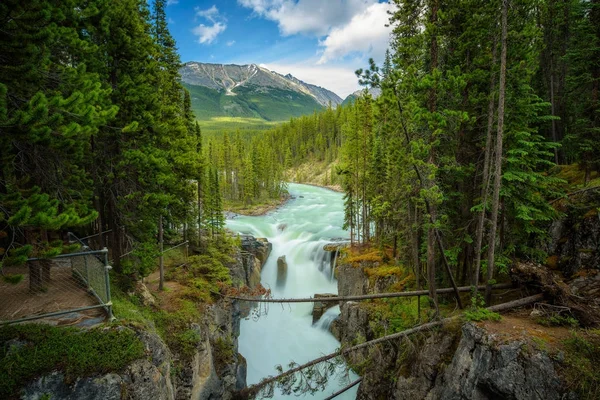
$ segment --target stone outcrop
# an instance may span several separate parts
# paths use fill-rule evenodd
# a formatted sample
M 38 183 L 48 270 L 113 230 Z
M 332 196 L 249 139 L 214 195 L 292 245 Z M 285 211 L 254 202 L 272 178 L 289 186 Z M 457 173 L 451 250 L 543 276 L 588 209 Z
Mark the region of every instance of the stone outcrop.
M 555 400 L 567 398 L 560 380 L 555 370 L 553 362 L 545 352 L 528 348 L 526 342 L 517 340 L 506 343 L 497 343 L 495 337 L 483 329 L 469 323 L 463 326 L 461 339 L 450 364 L 435 380 L 435 385 L 425 398 L 443 400 L 466 399 L 534 399 Z
M 461 325 L 454 325 L 437 331 L 411 336 L 401 341 L 390 342 L 351 353 L 345 357 L 349 363 L 359 366 L 362 379 L 357 395 L 358 400 L 399 399 L 455 400 L 536 399 L 577 399 L 573 393 L 569 393 L 557 372 L 560 363 L 534 345 L 526 335 L 509 340 L 472 323 Z M 362 307 L 361 303 L 349 301 L 341 304 L 341 314 L 330 326 L 331 331 L 344 347 L 378 337 L 368 307 Z M 391 282 L 369 279 L 362 265 L 350 265 L 342 262 L 339 266 L 338 287 L 340 295 L 356 295 L 377 293 Z M 589 282 L 599 282 L 599 274 L 571 282 L 571 288 L 575 288 L 574 282 L 579 282 L 579 290 L 588 293 L 598 290 L 597 286 Z
M 277 260 L 277 275 L 276 286 L 280 287 L 285 285 L 287 278 L 287 274 L 288 266 L 285 255 L 284 256 L 280 256 Z
M 134 400 L 155 399 L 174 400 L 175 394 L 171 372 L 172 354 L 162 340 L 155 334 L 142 331 L 137 334 L 145 346 L 148 357 L 134 362 L 121 373 L 113 373 L 97 376 L 77 378 L 73 383 L 66 383 L 65 374 L 60 371 L 54 371 L 31 382 L 21 391 L 21 399 L 30 400 L 38 400 L 44 395 L 53 400 L 67 399 L 100 400 L 112 400 L 129 399 Z
M 525 340 L 518 340 L 503 342 L 483 328 L 471 323 L 463 324 L 461 333 L 445 331 L 432 333 L 422 343 L 406 342 L 402 348 L 390 345 L 383 351 L 369 353 L 371 365 L 363 375 L 363 380 L 356 395 L 359 400 L 393 399 L 460 400 L 483 400 L 506 399 L 524 400 L 535 399 L 544 400 L 573 399 L 577 398 L 573 393 L 569 393 L 556 371 L 554 361 L 544 352 L 531 347 Z M 411 356 L 406 354 L 415 351 Z
M 576 206 L 567 206 L 566 215 L 553 222 L 549 230 L 551 238 L 544 248 L 549 255 L 549 266 L 558 269 L 568 278 L 582 270 L 589 269 L 600 270 L 600 215 L 597 208 L 600 203 L 600 191 L 596 190 L 583 193 L 571 200 L 576 202 Z
M 335 302 L 313 302 L 312 319 L 312 324 L 316 323 L 329 308 L 333 307 L 338 304 Z M 337 294 L 326 293 L 324 294 L 315 294 L 313 298 L 321 298 L 336 297 Z
M 241 245 L 242 251 L 239 256 L 240 260 L 238 264 L 242 266 L 242 270 L 235 274 L 236 277 L 246 285 L 251 288 L 256 287 L 260 282 L 262 269 L 272 250 L 272 244 L 265 238 L 255 238 L 249 235 L 245 235 L 241 237 Z

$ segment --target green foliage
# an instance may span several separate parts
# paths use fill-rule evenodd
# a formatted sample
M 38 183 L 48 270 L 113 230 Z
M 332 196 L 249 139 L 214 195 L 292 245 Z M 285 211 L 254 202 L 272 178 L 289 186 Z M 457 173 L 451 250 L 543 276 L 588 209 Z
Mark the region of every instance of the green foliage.
M 500 321 L 502 316 L 498 313 L 488 310 L 485 306 L 485 301 L 483 297 L 479 292 L 477 295 L 471 297 L 471 307 L 464 311 L 464 316 L 467 321 L 479 322 L 488 320 L 493 321 Z
M 547 327 L 556 326 L 565 326 L 573 328 L 579 327 L 579 321 L 571 315 L 551 315 L 551 316 L 539 318 L 536 319 L 536 322 L 544 326 L 549 326 Z
M 24 275 L 20 274 L 5 274 L 7 275 L 3 275 L 2 278 L 5 282 L 12 284 L 18 284 L 24 279 Z
M 0 327 L 0 397 L 5 398 L 17 397 L 17 391 L 29 380 L 57 369 L 65 373 L 67 381 L 80 377 L 111 372 L 118 372 L 133 361 L 144 356 L 144 347 L 133 331 L 126 329 L 95 329 L 83 331 L 72 328 L 59 328 L 46 325 L 26 324 Z
M 565 352 L 563 373 L 566 377 L 568 386 L 570 390 L 574 390 L 581 398 L 592 399 L 600 397 L 600 373 L 597 366 L 600 361 L 600 338 L 598 333 L 588 332 L 591 334 L 585 336 L 572 330 L 570 338 L 564 341 L 567 351 Z
M 232 282 L 229 269 L 223 264 L 234 261 L 226 255 L 211 247 L 208 254 L 189 257 L 187 265 L 179 268 L 170 269 L 166 276 L 167 279 L 174 280 L 191 287 L 195 290 L 190 294 L 209 302 L 212 295 L 219 292 L 222 285 L 230 286 Z
M 221 338 L 223 337 L 219 337 L 214 341 L 215 360 L 217 365 L 221 367 L 221 368 L 232 363 L 233 363 L 235 354 L 234 349 L 233 340 L 229 337 Z
M 159 310 L 153 313 L 152 317 L 158 332 L 165 341 L 171 350 L 180 356 L 183 360 L 189 360 L 194 354 L 201 339 L 200 333 L 190 325 L 202 317 L 201 316 L 198 304 L 192 301 L 187 300 L 183 300 L 176 311 L 170 312 Z
M 375 337 L 380 337 L 402 331 L 410 328 L 418 324 L 421 318 L 426 314 L 429 307 L 426 301 L 421 298 L 421 316 L 419 316 L 418 307 L 418 300 L 415 296 L 410 298 L 395 298 L 369 301 L 364 304 L 365 309 L 368 310 L 369 322 L 369 326 Z

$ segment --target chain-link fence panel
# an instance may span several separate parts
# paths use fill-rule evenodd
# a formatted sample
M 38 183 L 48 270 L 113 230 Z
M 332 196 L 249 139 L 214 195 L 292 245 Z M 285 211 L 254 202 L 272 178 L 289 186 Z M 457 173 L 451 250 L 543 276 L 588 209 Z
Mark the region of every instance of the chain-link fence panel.
M 25 265 L 4 267 L 0 276 L 0 324 L 61 315 L 79 311 L 104 308 L 111 317 L 110 289 L 106 261 L 106 250 L 84 253 L 68 254 L 49 259 L 30 259 Z

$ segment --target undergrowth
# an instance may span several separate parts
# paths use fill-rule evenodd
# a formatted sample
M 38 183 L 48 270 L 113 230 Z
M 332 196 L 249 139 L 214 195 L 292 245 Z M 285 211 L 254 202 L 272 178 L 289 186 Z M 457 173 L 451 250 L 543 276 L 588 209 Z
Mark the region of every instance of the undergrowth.
M 65 373 L 67 383 L 78 377 L 114 372 L 121 370 L 133 361 L 144 356 L 144 346 L 131 329 L 102 329 L 98 328 L 83 332 L 74 328 L 60 328 L 42 324 L 24 324 L 0 327 L 0 399 L 16 398 L 18 389 L 34 378 L 57 369 Z
M 180 290 L 175 297 L 170 299 L 167 307 L 149 307 L 143 306 L 137 297 L 129 295 L 117 284 L 113 291 L 113 310 L 116 317 L 123 322 L 135 325 L 145 329 L 155 330 L 173 352 L 177 353 L 181 360 L 190 359 L 195 352 L 201 336 L 198 330 L 191 325 L 200 321 L 202 317 L 202 309 L 208 304 L 214 302 L 215 295 L 223 289 L 233 285 L 228 265 L 236 261 L 229 255 L 238 244 L 237 239 L 224 237 L 217 242 L 208 242 L 202 254 L 188 257 L 186 264 L 180 265 L 180 258 L 175 255 L 169 259 L 173 261 L 172 265 L 166 264 L 165 280 L 170 281 L 175 281 L 184 287 Z
M 569 388 L 577 393 L 581 399 L 596 399 L 600 398 L 600 371 L 597 366 L 600 364 L 600 331 L 589 331 L 585 337 L 581 332 L 571 331 L 571 337 L 563 342 L 566 348 L 564 360 L 564 374 Z
M 471 297 L 471 307 L 465 310 L 464 313 L 465 319 L 468 321 L 479 322 L 488 320 L 495 321 L 500 321 L 502 316 L 498 313 L 491 311 L 485 307 L 485 301 L 482 295 L 479 292 L 477 295 Z

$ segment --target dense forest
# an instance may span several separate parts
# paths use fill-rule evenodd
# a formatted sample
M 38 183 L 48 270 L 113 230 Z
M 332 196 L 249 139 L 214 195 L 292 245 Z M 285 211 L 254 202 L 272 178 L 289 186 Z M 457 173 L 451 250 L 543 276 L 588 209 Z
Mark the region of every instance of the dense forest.
M 285 179 L 299 178 L 285 173 L 304 163 L 320 162 L 327 167 L 325 184 L 341 184 L 346 195 L 346 222 L 353 243 L 393 247 L 393 254 L 415 268 L 426 262 L 430 279 L 438 275 L 434 266 L 441 260 L 459 281 L 477 283 L 483 269 L 489 282 L 513 257 L 544 258 L 537 245 L 546 233 L 546 222 L 558 215 L 547 201 L 561 196 L 563 187 L 553 172 L 556 164 L 578 164 L 587 184 L 600 168 L 600 6 L 596 1 L 484 2 L 399 1 L 390 21 L 395 26 L 384 64 L 356 72 L 364 85 L 381 89 L 381 95 L 374 100 L 367 92 L 355 103 L 298 118 L 263 133 L 226 133 L 203 139 L 190 107 L 190 97 L 179 81 L 180 59 L 167 26 L 164 0 L 155 0 L 150 8 L 144 2 L 95 0 L 76 8 L 74 2 L 4 2 L 0 8 L 3 32 L 0 94 L 2 243 L 4 263 L 20 263 L 32 255 L 52 255 L 62 252 L 61 231 L 78 226 L 97 232 L 111 230 L 108 240 L 118 272 L 148 274 L 156 254 L 159 221 L 188 238 L 200 238 L 199 231 L 223 229 L 222 199 L 249 204 L 285 194 Z
M 263 308 L 241 309 L 236 301 L 272 301 L 271 290 L 262 286 L 261 269 L 269 259 L 278 279 L 301 257 L 333 286 L 344 262 L 351 274 L 363 268 L 359 289 L 378 293 L 344 294 L 330 301 L 369 300 L 359 314 L 371 331 L 390 340 L 436 327 L 483 310 L 484 297 L 476 292 L 485 285 L 485 301 L 490 305 L 492 287 L 523 260 L 536 267 L 516 297 L 535 285 L 537 300 L 545 299 L 563 313 L 574 297 L 586 301 L 598 291 L 595 271 L 584 298 L 553 277 L 547 250 L 551 224 L 561 219 L 576 232 L 584 219 L 596 221 L 600 209 L 595 196 L 578 210 L 572 196 L 600 188 L 600 0 L 391 0 L 389 48 L 381 65 L 372 60 L 355 74 L 364 94 L 338 107 L 331 106 L 262 131 L 201 129 L 190 94 L 180 79 L 181 60 L 166 16 L 167 0 L 3 0 L 0 5 L 0 279 L 7 284 L 19 285 L 25 276 L 5 273 L 10 266 L 23 272 L 35 262 L 49 262 L 52 257 L 80 249 L 71 243 L 68 232 L 99 237 L 99 246 L 109 248 L 110 266 L 101 262 L 109 301 L 101 306 L 121 319 L 114 328 L 100 321 L 84 335 L 71 328 L 14 324 L 0 330 L 0 359 L 9 360 L 0 367 L 0 396 L 17 396 L 18 386 L 65 368 L 67 386 L 80 374 L 121 372 L 133 360 L 158 364 L 145 370 L 150 378 L 122 380 L 121 396 L 129 395 L 124 388 L 173 378 L 181 399 L 204 384 L 208 398 L 220 398 L 219 384 L 236 393 L 246 386 L 247 360 L 237 353 L 241 318 L 259 320 Z M 254 238 L 245 233 L 265 234 L 242 218 L 227 220 L 230 227 L 239 222 L 241 238 L 225 228 L 225 210 L 280 204 L 288 199 L 288 182 L 312 183 L 343 191 L 343 226 L 340 195 L 320 189 L 307 188 L 331 195 L 341 210 L 325 214 L 296 213 L 307 219 L 294 228 L 278 221 L 265 223 L 279 239 Z M 556 357 L 577 364 L 586 357 L 584 386 L 593 381 L 593 391 L 600 387 L 595 367 L 599 346 L 584 345 L 575 360 L 561 348 Z M 334 213 L 349 236 L 330 238 L 305 226 Z M 335 352 L 307 363 L 313 365 L 355 350 L 380 343 L 364 335 L 345 342 Z M 435 288 L 454 289 L 458 308 L 463 308 L 457 285 L 473 300 L 467 313 L 450 311 Z M 375 358 L 357 367 L 350 359 L 339 362 L 361 373 L 386 367 Z M 326 377 L 311 372 L 303 376 L 308 392 L 316 392 Z M 419 345 L 421 338 L 382 350 L 381 359 Z M 280 377 L 305 368 L 291 361 L 288 372 L 265 381 L 294 387 Z M 323 206 L 327 200 L 304 199 L 289 203 L 313 209 Z M 597 245 L 570 245 L 573 253 L 597 254 Z M 380 381 L 366 382 L 376 387 L 384 380 L 396 387 L 398 375 L 386 370 Z M 47 288 L 29 285 L 25 290 L 30 297 L 46 294 Z M 165 256 L 164 242 L 189 246 Z M 404 354 L 391 360 L 394 368 L 411 364 Z M 91 298 L 83 284 L 68 273 L 78 291 Z M 595 313 L 587 327 L 598 323 L 597 302 L 589 310 Z M 555 252 L 554 269 L 569 257 Z M 427 369 L 446 368 L 449 360 L 444 358 Z M 579 322 L 570 316 L 561 322 L 575 328 Z M 585 282 L 588 271 L 571 274 Z M 565 234 L 551 239 L 575 242 Z M 421 309 L 421 296 L 427 295 L 429 304 Z M 571 343 L 587 343 L 573 333 Z M 391 300 L 388 291 L 405 292 Z M 273 247 L 279 259 L 268 258 Z M 583 375 L 573 368 L 576 382 Z M 383 277 L 381 289 L 374 282 Z
M 582 184 L 587 186 L 600 169 L 600 4 L 596 1 L 474 1 L 448 2 L 432 1 L 395 1 L 397 8 L 389 20 L 395 26 L 383 66 L 372 65 L 356 72 L 364 85 L 381 89 L 382 94 L 374 100 L 366 91 L 356 103 L 295 119 L 261 135 L 253 135 L 252 146 L 266 163 L 255 187 L 265 188 L 248 194 L 247 201 L 278 193 L 277 182 L 269 181 L 273 171 L 288 171 L 305 162 L 334 166 L 325 184 L 340 183 L 345 193 L 346 221 L 352 243 L 391 247 L 394 257 L 417 270 L 424 267 L 434 299 L 435 282 L 455 280 L 464 283 L 493 282 L 496 274 L 507 271 L 511 259 L 545 260 L 539 245 L 548 234 L 549 222 L 561 213 L 548 202 L 564 195 L 565 181 L 560 179 L 560 165 L 573 165 L 582 173 Z M 226 161 L 236 146 L 225 138 L 219 158 Z M 242 190 L 230 189 L 225 196 L 241 196 Z M 231 175 L 231 169 L 222 169 L 225 176 Z M 446 267 L 444 271 L 436 271 L 436 265 Z
M 147 275 L 155 265 L 158 253 L 157 232 L 164 220 L 167 234 L 175 234 L 176 228 L 186 226 L 185 235 L 197 242 L 199 229 L 214 235 L 223 229 L 224 222 L 216 167 L 203 158 L 201 133 L 191 110 L 190 97 L 179 81 L 180 62 L 175 42 L 168 30 L 164 0 L 154 0 L 150 6 L 144 1 L 26 1 L 11 0 L 0 3 L 0 25 L 3 35 L 0 47 L 0 238 L 3 265 L 24 263 L 31 256 L 47 257 L 62 253 L 65 231 L 77 229 L 90 233 L 109 231 L 107 242 L 116 272 L 138 277 Z

